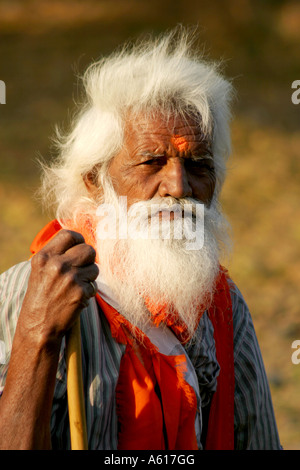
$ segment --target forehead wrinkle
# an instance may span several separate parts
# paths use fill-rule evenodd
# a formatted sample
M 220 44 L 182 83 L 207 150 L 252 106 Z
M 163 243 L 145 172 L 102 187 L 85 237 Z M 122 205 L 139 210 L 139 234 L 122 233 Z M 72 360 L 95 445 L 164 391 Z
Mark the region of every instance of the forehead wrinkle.
M 211 139 L 201 128 L 200 122 L 191 116 L 191 120 L 187 119 L 177 119 L 177 117 L 165 119 L 163 114 L 156 119 L 141 115 L 139 120 L 137 115 L 134 119 L 129 119 L 125 126 L 125 136 L 124 143 L 126 148 L 129 143 L 131 147 L 131 158 L 134 158 L 133 154 L 139 155 L 143 152 L 147 151 L 158 154 L 165 151 L 166 144 L 170 151 L 170 144 L 176 150 L 182 153 L 197 151 L 199 146 L 199 151 L 203 152 L 203 145 L 210 153 L 211 149 Z

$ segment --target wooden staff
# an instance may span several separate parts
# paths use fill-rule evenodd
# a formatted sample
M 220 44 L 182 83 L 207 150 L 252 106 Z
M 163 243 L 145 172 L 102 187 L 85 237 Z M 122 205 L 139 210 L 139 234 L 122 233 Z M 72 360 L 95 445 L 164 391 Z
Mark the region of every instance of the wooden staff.
M 87 434 L 85 410 L 83 385 L 82 374 L 81 351 L 80 318 L 78 319 L 72 328 L 68 333 L 66 339 L 67 369 L 67 388 L 68 406 L 71 441 L 71 446 L 72 450 L 88 450 Z

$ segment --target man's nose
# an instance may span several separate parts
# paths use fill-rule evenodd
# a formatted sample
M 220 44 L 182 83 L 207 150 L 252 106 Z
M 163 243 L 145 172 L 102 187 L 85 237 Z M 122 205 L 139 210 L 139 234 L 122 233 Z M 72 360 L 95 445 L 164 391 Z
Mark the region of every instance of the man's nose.
M 189 182 L 187 173 L 183 162 L 177 159 L 167 163 L 162 174 L 162 179 L 159 186 L 159 193 L 160 197 L 172 196 L 176 198 L 185 197 L 192 197 L 192 188 Z

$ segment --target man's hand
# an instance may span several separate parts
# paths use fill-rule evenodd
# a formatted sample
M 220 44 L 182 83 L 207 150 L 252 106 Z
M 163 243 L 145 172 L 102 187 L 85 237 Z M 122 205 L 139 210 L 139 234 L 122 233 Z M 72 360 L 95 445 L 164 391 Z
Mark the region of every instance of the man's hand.
M 45 247 L 32 258 L 32 270 L 22 310 L 26 316 L 19 317 L 25 334 L 35 335 L 38 339 L 46 342 L 59 339 L 71 328 L 81 310 L 87 306 L 89 299 L 95 294 L 92 282 L 98 277 L 98 268 L 95 262 L 96 251 L 90 246 L 85 244 L 82 235 L 76 232 L 65 230 L 61 230 Z
M 62 230 L 39 252 L 31 259 L 32 269 L 27 290 L 21 310 L 14 338 L 10 361 L 5 386 L 0 402 L 0 449 L 51 449 L 50 423 L 53 397 L 56 379 L 56 374 L 62 337 L 73 325 L 80 312 L 87 305 L 89 298 L 95 293 L 91 282 L 97 278 L 98 269 L 95 263 L 95 252 L 93 248 L 85 244 L 82 236 L 74 231 Z

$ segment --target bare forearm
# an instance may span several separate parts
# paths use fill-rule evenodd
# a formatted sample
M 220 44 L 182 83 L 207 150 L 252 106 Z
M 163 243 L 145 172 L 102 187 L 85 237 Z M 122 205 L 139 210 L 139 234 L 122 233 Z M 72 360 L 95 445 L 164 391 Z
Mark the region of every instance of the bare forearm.
M 59 352 L 59 342 L 55 348 L 52 344 L 50 349 L 43 341 L 33 340 L 30 336 L 26 338 L 17 329 L 4 391 L 0 401 L 0 449 L 51 449 L 50 423 L 52 403 Z

